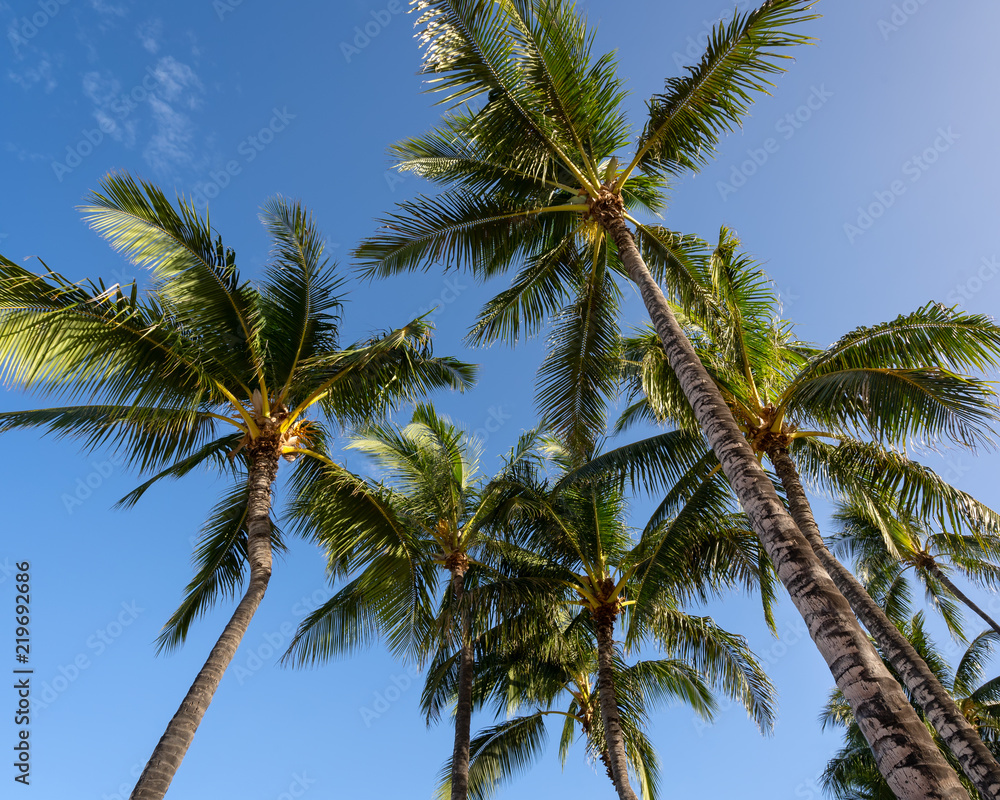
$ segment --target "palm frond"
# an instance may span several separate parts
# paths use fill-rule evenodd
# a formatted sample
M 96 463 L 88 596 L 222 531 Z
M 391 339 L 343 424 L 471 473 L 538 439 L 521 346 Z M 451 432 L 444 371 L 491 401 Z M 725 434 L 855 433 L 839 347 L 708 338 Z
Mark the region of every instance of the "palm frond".
M 730 23 L 717 25 L 710 34 L 705 52 L 698 64 L 682 77 L 667 79 L 663 94 L 654 95 L 648 103 L 649 118 L 639 141 L 634 163 L 649 173 L 678 173 L 699 168 L 713 152 L 720 135 L 737 127 L 749 109 L 755 93 L 765 93 L 772 85 L 768 77 L 783 72 L 782 62 L 792 57 L 783 50 L 811 41 L 807 36 L 789 32 L 785 29 L 814 18 L 808 11 L 814 3 L 801 0 L 769 0 L 758 8 L 744 14 L 735 13 Z
M 325 243 L 310 214 L 299 204 L 277 197 L 265 204 L 261 218 L 272 239 L 273 251 L 266 274 L 266 282 L 261 292 L 262 340 L 267 346 L 267 363 L 271 383 L 285 393 L 293 390 L 299 364 L 312 356 L 337 350 L 341 305 L 340 292 L 343 282 L 323 255 Z
M 158 187 L 125 174 L 111 173 L 102 181 L 101 191 L 93 192 L 81 209 L 89 225 L 136 266 L 151 269 L 154 279 L 154 292 L 177 325 L 195 331 L 202 350 L 238 374 L 255 375 L 261 364 L 261 355 L 253 332 L 256 313 L 254 294 L 240 281 L 234 251 L 225 247 L 220 237 L 214 237 L 208 219 L 201 219 L 192 203 L 179 198 L 176 209 Z
M 249 499 L 249 487 L 245 479 L 229 490 L 212 511 L 193 556 L 198 571 L 186 588 L 183 601 L 167 622 L 157 640 L 157 652 L 174 650 L 183 644 L 192 623 L 221 599 L 234 597 L 243 580 L 247 554 L 247 519 Z M 271 523 L 271 548 L 279 552 L 285 549 L 280 531 Z

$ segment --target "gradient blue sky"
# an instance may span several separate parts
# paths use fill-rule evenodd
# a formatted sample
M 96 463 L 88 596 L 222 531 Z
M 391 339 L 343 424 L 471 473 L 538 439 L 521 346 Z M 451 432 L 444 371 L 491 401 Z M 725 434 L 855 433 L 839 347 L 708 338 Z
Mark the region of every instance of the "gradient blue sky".
M 430 127 L 439 114 L 416 74 L 419 55 L 405 3 L 232 0 L 143 4 L 126 0 L 0 1 L 0 175 L 0 252 L 18 261 L 37 256 L 72 279 L 143 280 L 83 224 L 74 208 L 109 169 L 127 169 L 178 191 L 211 197 L 211 218 L 251 277 L 266 259 L 266 237 L 255 215 L 266 198 L 279 192 L 309 205 L 346 270 L 349 250 L 393 204 L 421 190 L 418 180 L 388 173 L 387 144 Z M 701 174 L 675 185 L 666 224 L 711 238 L 724 222 L 764 261 L 802 338 L 826 344 L 857 325 L 876 323 L 935 300 L 993 314 L 1000 298 L 996 84 L 1000 11 L 994 1 L 827 0 L 816 5 L 824 17 L 805 26 L 818 45 L 800 48 L 788 72 Z M 131 512 L 109 510 L 137 481 L 101 453 L 81 454 L 73 442 L 14 435 L 2 438 L 5 521 L 0 566 L 0 631 L 12 630 L 14 561 L 32 561 L 34 696 L 49 702 L 32 723 L 33 785 L 13 789 L 10 767 L 3 769 L 3 795 L 46 800 L 125 796 L 232 609 L 228 603 L 199 623 L 182 652 L 156 658 L 152 644 L 190 577 L 191 543 L 222 485 L 203 473 L 153 491 Z M 425 729 L 415 682 L 367 726 L 360 713 L 407 674 L 378 648 L 316 671 L 277 669 L 272 651 L 306 612 L 328 595 L 316 549 L 294 541 L 174 783 L 170 796 L 195 800 L 232 796 L 261 800 L 303 794 L 309 798 L 428 797 L 451 742 L 448 725 Z M 832 680 L 788 602 L 782 599 L 779 643 L 765 632 L 754 602 L 736 596 L 710 608 L 717 621 L 745 634 L 768 664 L 781 696 L 775 736 L 764 740 L 738 709 L 723 710 L 715 727 L 703 729 L 683 707 L 658 713 L 653 734 L 664 761 L 664 797 L 818 798 L 815 781 L 839 737 L 820 733 L 815 720 Z M 533 375 L 543 349 L 537 340 L 511 350 L 465 351 L 461 339 L 484 299 L 502 288 L 433 273 L 372 285 L 352 284 L 346 339 L 398 325 L 438 304 L 436 350 L 481 363 L 482 381 L 467 395 L 437 397 L 438 406 L 472 430 L 488 431 L 486 468 L 534 421 Z M 648 96 L 699 55 L 710 24 L 735 6 L 720 0 L 615 3 L 590 0 L 578 4 L 598 29 L 598 50 L 616 49 L 638 124 Z M 577 749 L 561 772 L 553 743 L 540 765 L 500 795 L 611 797 L 611 786 Z M 996 508 L 999 458 L 955 451 L 925 460 Z M 859 209 L 875 202 L 888 207 L 860 233 Z M 0 409 L 25 408 L 41 401 L 5 391 Z M 629 322 L 642 322 L 642 306 L 629 289 Z M 13 746 L 14 725 L 5 712 L 0 745 Z M 375 35 L 354 40 L 366 24 Z

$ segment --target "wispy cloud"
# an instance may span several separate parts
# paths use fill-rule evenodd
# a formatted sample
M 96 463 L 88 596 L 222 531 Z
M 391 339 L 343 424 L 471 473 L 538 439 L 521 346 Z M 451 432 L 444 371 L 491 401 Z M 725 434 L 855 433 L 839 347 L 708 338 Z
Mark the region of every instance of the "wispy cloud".
M 125 107 L 122 102 L 122 86 L 120 81 L 109 72 L 90 71 L 83 75 L 83 93 L 94 106 L 93 114 L 99 125 L 101 130 L 107 133 L 114 139 L 128 146 L 135 145 L 138 120 L 123 113 Z
M 128 12 L 127 3 L 115 3 L 104 0 L 89 0 L 90 6 L 99 13 L 106 16 L 115 17 L 124 17 Z
M 190 66 L 169 56 L 159 59 L 153 71 L 158 87 L 149 100 L 155 130 L 143 152 L 144 158 L 156 171 L 167 172 L 173 167 L 191 165 L 194 157 L 193 147 L 195 128 L 194 124 L 186 112 L 197 108 L 201 103 L 204 90 L 202 82 Z
M 160 45 L 159 41 L 163 30 L 163 23 L 161 19 L 151 19 L 141 23 L 137 26 L 136 33 L 144 48 L 151 54 L 155 54 L 160 50 Z
M 192 144 L 194 137 L 194 125 L 187 115 L 174 109 L 170 104 L 153 95 L 150 100 L 156 131 L 144 149 L 143 156 L 152 168 L 162 173 L 167 172 L 173 167 L 189 165 L 193 160 Z
M 31 162 L 44 161 L 48 160 L 48 156 L 44 154 L 31 151 L 24 148 L 14 142 L 6 141 L 4 144 L 4 150 L 15 158 L 21 162 Z
M 204 87 L 194 70 L 188 65 L 178 61 L 170 55 L 159 60 L 154 69 L 154 73 L 157 79 L 159 87 L 158 93 L 165 101 L 178 102 L 192 109 L 196 108 L 200 103 Z
M 114 74 L 105 70 L 84 73 L 82 86 L 84 95 L 93 107 L 93 115 L 101 130 L 128 148 L 141 144 L 143 156 L 149 165 L 160 174 L 169 174 L 174 168 L 191 166 L 195 160 L 197 126 L 189 114 L 202 104 L 204 92 L 202 81 L 191 67 L 171 56 L 160 57 L 134 85 L 128 86 Z
M 10 80 L 28 90 L 40 84 L 46 93 L 52 92 L 58 84 L 54 75 L 52 61 L 46 56 L 41 57 L 33 66 L 22 67 L 18 69 L 8 69 L 7 75 Z

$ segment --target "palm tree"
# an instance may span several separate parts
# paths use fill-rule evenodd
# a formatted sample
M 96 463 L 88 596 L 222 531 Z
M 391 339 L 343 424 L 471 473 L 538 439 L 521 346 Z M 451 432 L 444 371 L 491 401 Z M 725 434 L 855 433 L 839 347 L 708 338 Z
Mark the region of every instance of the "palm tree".
M 581 606 L 584 612 L 576 624 L 584 624 L 592 641 L 595 681 L 593 695 L 599 709 L 601 739 L 617 794 L 622 798 L 636 798 L 628 776 L 629 747 L 624 730 L 636 720 L 623 721 L 618 699 L 616 660 L 621 664 L 615 639 L 619 619 L 624 614 L 625 645 L 631 648 L 654 639 L 669 655 L 692 658 L 697 667 L 712 675 L 722 662 L 726 664 L 728 686 L 745 698 L 754 698 L 755 717 L 763 724 L 769 716 L 766 679 L 760 682 L 733 666 L 732 654 L 702 661 L 691 618 L 678 608 L 679 587 L 693 595 L 741 582 L 767 585 L 768 576 L 755 573 L 761 556 L 729 560 L 712 557 L 711 548 L 718 544 L 717 556 L 743 537 L 739 549 L 754 551 L 745 538 L 752 539 L 744 517 L 724 512 L 718 500 L 726 494 L 719 480 L 688 496 L 681 486 L 675 493 L 681 510 L 668 522 L 650 527 L 636 543 L 626 522 L 627 506 L 620 459 L 612 459 L 606 467 L 599 456 L 578 467 L 579 455 L 559 441 L 549 440 L 543 447 L 556 474 L 544 478 L 547 464 L 538 459 L 521 458 L 519 469 L 506 470 L 500 486 L 508 499 L 501 518 L 506 542 L 496 568 L 533 586 L 563 595 L 563 602 Z M 541 611 L 549 618 L 554 613 L 551 607 Z
M 561 306 L 566 278 L 566 253 L 573 247 L 589 269 L 589 285 L 598 289 L 620 275 L 637 285 L 683 392 L 814 640 L 870 736 L 881 768 L 902 797 L 960 796 L 962 790 L 861 630 L 842 595 L 837 591 L 784 507 L 668 305 L 659 285 L 664 280 L 689 308 L 711 304 L 691 274 L 695 267 L 685 253 L 685 239 L 660 226 L 641 224 L 632 212 L 662 208 L 665 178 L 697 169 L 713 150 L 719 135 L 739 124 L 755 93 L 768 87 L 768 76 L 779 72 L 785 49 L 806 39 L 785 29 L 810 18 L 808 0 L 773 0 L 714 29 L 704 56 L 684 77 L 667 80 L 664 93 L 650 99 L 648 119 L 622 169 L 617 156 L 634 141 L 623 111 L 624 92 L 611 54 L 591 59 L 593 35 L 570 7 L 559 0 L 513 0 L 501 4 L 479 0 L 416 0 L 425 52 L 423 70 L 452 109 L 437 129 L 395 146 L 399 167 L 452 187 L 435 198 L 419 197 L 385 219 L 382 231 L 358 247 L 357 255 L 369 275 L 389 275 L 438 263 L 469 269 L 479 278 L 493 277 L 517 260 L 525 264 L 495 310 L 493 326 L 513 339 Z
M 1000 756 L 1000 677 L 985 681 L 987 663 L 1000 639 L 995 631 L 989 630 L 976 637 L 964 653 L 953 671 L 927 634 L 922 613 L 901 624 L 901 631 L 918 651 L 943 684 L 947 685 L 968 721 L 995 756 Z M 845 744 L 830 761 L 823 775 L 824 789 L 832 796 L 841 800 L 892 800 L 892 792 L 877 770 L 851 713 L 838 692 L 834 692 L 821 715 L 822 726 L 843 728 Z M 970 794 L 974 794 L 974 786 L 966 784 Z
M 932 534 L 930 527 L 912 515 L 898 512 L 873 503 L 862 504 L 848 501 L 840 504 L 834 516 L 841 530 L 833 539 L 835 549 L 853 559 L 868 588 L 881 600 L 880 604 L 899 624 L 899 610 L 906 608 L 911 592 L 904 573 L 911 569 L 923 585 L 928 597 L 941 614 L 954 635 L 964 638 L 955 598 L 975 613 L 999 635 L 998 623 L 951 581 L 949 574 L 954 570 L 971 582 L 984 588 L 995 590 L 1000 583 L 1000 541 L 996 537 L 940 531 Z
M 503 498 L 479 471 L 477 448 L 458 427 L 421 404 L 407 427 L 368 426 L 352 437 L 349 447 L 370 457 L 389 479 L 386 484 L 313 467 L 314 474 L 300 483 L 294 514 L 302 531 L 325 546 L 333 575 L 357 575 L 301 623 L 285 657 L 298 665 L 315 664 L 382 637 L 396 655 L 424 660 L 435 653 L 454 652 L 456 713 L 450 785 L 453 800 L 465 799 L 467 791 L 477 632 L 480 616 L 476 591 L 484 579 L 479 559 L 492 545 L 490 523 Z M 437 611 L 441 573 L 447 575 L 447 586 Z M 533 434 L 522 437 L 521 454 L 529 453 Z M 507 469 L 517 468 L 518 456 L 513 457 Z
M 221 596 L 235 596 L 249 566 L 249 581 L 234 613 L 151 756 L 133 792 L 135 800 L 162 799 L 269 584 L 273 549 L 284 546 L 271 521 L 272 493 L 280 461 L 328 461 L 311 446 L 325 437 L 326 425 L 305 415 L 317 411 L 328 419 L 349 421 L 377 414 L 394 402 L 439 386 L 463 387 L 473 377 L 470 367 L 450 359 L 431 358 L 428 326 L 420 321 L 343 349 L 339 342 L 340 280 L 323 254 L 323 239 L 303 207 L 277 197 L 265 206 L 261 218 L 273 241 L 272 259 L 260 286 L 241 279 L 234 253 L 184 199 L 174 207 L 157 187 L 124 175 L 110 175 L 83 209 L 91 226 L 137 266 L 152 270 L 153 287 L 141 298 L 138 288 L 71 283 L 56 273 L 36 274 L 0 258 L 0 368 L 8 384 L 46 393 L 85 397 L 85 405 L 7 413 L 0 417 L 0 429 L 37 428 L 81 438 L 89 447 L 112 446 L 142 472 L 160 470 L 123 501 L 131 505 L 158 479 L 183 476 L 201 464 L 220 466 L 234 477 L 233 485 L 211 515 L 196 554 L 199 570 L 159 640 L 162 649 L 182 643 L 192 622 Z
M 957 373 L 998 363 L 1000 331 L 989 319 L 930 305 L 888 323 L 852 332 L 824 351 L 795 340 L 789 324 L 778 319 L 778 299 L 757 264 L 738 252 L 738 240 L 724 227 L 711 261 L 710 286 L 725 314 L 706 320 L 685 319 L 701 358 L 755 451 L 771 461 L 784 489 L 792 515 L 825 568 L 935 726 L 958 755 L 967 774 L 988 797 L 1000 792 L 1000 769 L 928 667 L 854 577 L 827 551 L 800 479 L 800 468 L 836 492 L 846 492 L 868 508 L 878 495 L 902 494 L 921 514 L 950 518 L 989 548 L 987 531 L 1000 532 L 1000 516 L 905 457 L 858 437 L 865 431 L 878 441 L 903 444 L 915 435 L 932 442 L 946 437 L 970 445 L 989 440 L 989 423 L 996 419 L 995 395 L 987 383 Z M 648 331 L 625 344 L 632 367 L 633 393 L 645 396 L 626 411 L 619 428 L 644 418 L 656 421 L 671 419 L 688 428 L 693 424 L 676 380 L 666 364 L 654 331 Z M 837 440 L 839 448 L 822 440 Z
M 547 738 L 546 717 L 563 717 L 559 754 L 564 765 L 578 730 L 585 740 L 588 757 L 602 762 L 610 780 L 614 779 L 601 717 L 594 631 L 587 613 L 553 615 L 551 609 L 545 619 L 533 618 L 535 628 L 528 635 L 500 636 L 477 664 L 477 694 L 480 704 L 493 700 L 496 716 L 508 718 L 482 731 L 472 740 L 469 785 L 470 796 L 476 800 L 492 796 L 497 786 L 528 767 L 540 754 Z M 614 655 L 615 685 L 627 760 L 638 779 L 644 799 L 653 800 L 658 796 L 659 760 L 645 732 L 652 709 L 664 703 L 681 703 L 689 706 L 704 719 L 711 720 L 717 705 L 713 689 L 718 688 L 743 704 L 765 732 L 771 729 L 774 690 L 743 640 L 719 628 L 709 619 L 678 613 L 673 621 L 677 635 L 676 651 L 671 657 L 627 663 L 619 646 Z M 425 709 L 445 702 L 450 683 L 440 680 L 425 689 Z M 443 773 L 439 796 L 443 797 L 450 765 Z

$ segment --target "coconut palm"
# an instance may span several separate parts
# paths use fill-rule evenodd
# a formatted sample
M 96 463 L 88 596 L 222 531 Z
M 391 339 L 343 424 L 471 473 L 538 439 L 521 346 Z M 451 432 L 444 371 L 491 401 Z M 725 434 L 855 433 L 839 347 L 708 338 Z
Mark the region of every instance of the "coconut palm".
M 892 785 L 904 796 L 960 796 L 962 791 L 861 630 L 784 507 L 675 318 L 659 285 L 662 281 L 691 308 L 712 305 L 691 272 L 696 268 L 685 254 L 686 239 L 661 226 L 642 224 L 634 214 L 661 208 L 666 178 L 698 169 L 711 154 L 719 136 L 740 123 L 755 93 L 766 89 L 789 49 L 806 38 L 787 29 L 811 17 L 805 0 L 772 0 L 713 29 L 703 59 L 648 102 L 649 116 L 636 142 L 624 113 L 624 90 L 611 55 L 592 57 L 593 35 L 572 8 L 561 0 L 415 0 L 425 50 L 423 71 L 451 109 L 438 128 L 394 147 L 400 167 L 450 187 L 436 197 L 417 197 L 383 220 L 382 230 L 359 247 L 356 254 L 369 275 L 385 276 L 442 262 L 488 279 L 517 262 L 524 266 L 491 311 L 488 326 L 514 341 L 563 306 L 567 281 L 566 252 L 579 251 L 570 263 L 588 265 L 588 283 L 598 294 L 621 276 L 637 286 L 686 397 L 818 647 L 857 713 L 872 718 L 863 724 Z
M 424 661 L 446 650 L 455 653 L 456 719 L 450 783 L 452 799 L 466 798 L 477 635 L 481 617 L 476 593 L 487 579 L 479 559 L 492 545 L 491 521 L 504 500 L 492 481 L 487 483 L 479 468 L 477 446 L 458 427 L 426 405 L 417 406 L 409 426 L 367 426 L 353 436 L 348 447 L 369 456 L 386 477 L 385 483 L 328 471 L 314 464 L 312 476 L 300 482 L 294 514 L 302 531 L 325 546 L 332 574 L 356 576 L 302 622 L 285 658 L 298 665 L 316 664 L 382 637 L 396 655 Z M 525 434 L 507 469 L 517 469 L 518 459 L 530 453 L 534 433 Z M 441 585 L 442 575 L 447 578 L 445 591 Z
M 955 571 L 976 586 L 995 591 L 1000 582 L 1000 540 L 996 537 L 946 531 L 931 532 L 932 528 L 910 514 L 896 512 L 879 504 L 848 502 L 840 503 L 833 517 L 841 529 L 833 539 L 834 549 L 854 560 L 858 572 L 869 590 L 898 624 L 912 594 L 906 573 L 911 570 L 924 587 L 927 597 L 942 615 L 951 632 L 958 637 L 964 639 L 956 600 L 978 615 L 987 625 L 1000 634 L 997 622 L 957 586 L 948 575 Z
M 622 665 L 615 637 L 621 634 L 628 649 L 655 640 L 671 657 L 692 659 L 691 663 L 711 676 L 724 664 L 728 690 L 738 693 L 754 710 L 755 717 L 763 725 L 770 715 L 766 678 L 735 667 L 736 657 L 697 649 L 707 641 L 691 633 L 698 625 L 679 608 L 677 586 L 698 597 L 734 584 L 769 585 L 769 574 L 755 571 L 763 558 L 744 518 L 725 506 L 726 491 L 721 480 L 710 481 L 690 495 L 680 486 L 676 490 L 680 511 L 668 522 L 649 528 L 637 543 L 626 521 L 628 507 L 618 458 L 606 469 L 597 458 L 577 467 L 577 454 L 561 442 L 548 440 L 543 447 L 549 461 L 521 458 L 519 468 L 505 470 L 500 486 L 507 500 L 501 516 L 505 542 L 496 570 L 514 576 L 538 590 L 547 587 L 565 603 L 584 609 L 574 624 L 587 631 L 595 681 L 589 705 L 599 709 L 599 721 L 591 725 L 620 797 L 634 797 L 628 773 L 629 760 L 639 768 L 640 783 L 647 784 L 649 762 L 637 750 L 641 741 L 625 731 L 641 720 L 625 719 L 618 703 L 617 677 L 616 664 Z M 484 650 L 484 659 L 494 660 L 507 650 L 538 639 L 539 634 L 529 628 L 528 636 L 499 638 L 499 645 Z M 561 618 L 552 607 L 526 611 L 548 620 Z M 739 554 L 731 560 L 716 556 L 734 551 Z M 548 465 L 555 469 L 555 475 L 544 476 Z M 438 673 L 445 673 L 450 665 L 441 664 Z M 695 574 L 702 585 L 695 587 Z
M 943 684 L 949 687 L 964 715 L 993 754 L 1000 757 L 1000 678 L 987 679 L 987 665 L 1000 639 L 995 631 L 989 630 L 976 637 L 962 655 L 954 671 L 950 668 L 944 656 L 927 634 L 922 613 L 918 614 L 900 625 L 901 631 L 918 651 Z M 834 692 L 821 715 L 823 727 L 843 728 L 845 744 L 828 763 L 822 779 L 824 789 L 830 796 L 843 800 L 892 800 L 893 794 L 876 768 L 871 755 L 847 706 L 838 692 Z M 974 787 L 967 783 L 970 794 L 975 795 Z
M 152 271 L 151 289 L 71 283 L 57 273 L 35 274 L 6 259 L 0 260 L 0 370 L 8 384 L 37 392 L 83 399 L 83 405 L 2 414 L 0 429 L 35 428 L 82 439 L 88 447 L 112 447 L 141 472 L 157 472 L 123 501 L 131 505 L 157 480 L 185 475 L 200 465 L 216 466 L 232 477 L 232 485 L 213 512 L 196 552 L 197 573 L 159 640 L 162 649 L 180 645 L 193 621 L 221 597 L 234 596 L 245 581 L 247 590 L 154 751 L 131 797 L 162 799 L 269 584 L 273 550 L 284 546 L 271 514 L 273 489 L 281 459 L 300 465 L 324 457 L 312 447 L 326 436 L 326 420 L 348 421 L 375 416 L 394 402 L 439 386 L 462 387 L 472 378 L 471 368 L 457 361 L 431 357 L 428 326 L 420 321 L 344 348 L 340 343 L 341 280 L 323 254 L 323 239 L 305 208 L 278 197 L 264 207 L 261 218 L 273 242 L 272 258 L 260 285 L 241 279 L 234 253 L 186 200 L 172 205 L 157 187 L 125 175 L 110 175 L 82 208 L 90 225 L 135 265 Z
M 546 618 L 533 617 L 534 627 L 527 635 L 520 625 L 515 635 L 500 631 L 477 664 L 476 693 L 481 704 L 492 701 L 497 717 L 507 719 L 482 731 L 471 742 L 469 793 L 476 800 L 492 796 L 499 784 L 525 769 L 540 756 L 547 738 L 546 717 L 562 717 L 559 754 L 564 765 L 578 733 L 584 739 L 588 757 L 602 762 L 610 780 L 614 780 L 600 710 L 595 633 L 588 613 L 553 614 L 551 608 Z M 676 651 L 671 657 L 627 663 L 619 646 L 614 653 L 615 686 L 626 756 L 646 800 L 658 797 L 659 759 L 644 731 L 649 725 L 651 712 L 661 704 L 686 704 L 704 719 L 711 720 L 717 705 L 713 689 L 718 688 L 744 705 L 765 732 L 772 725 L 773 689 L 742 638 L 720 629 L 709 619 L 678 613 L 672 621 L 677 632 Z M 443 702 L 449 683 L 441 680 L 425 689 L 425 709 Z M 448 770 L 446 766 L 438 796 L 445 796 Z
M 825 568 L 937 728 L 961 758 L 964 769 L 985 793 L 1000 793 L 1000 769 L 927 666 L 855 578 L 827 551 L 802 485 L 800 469 L 834 492 L 847 493 L 869 508 L 880 495 L 903 494 L 907 506 L 924 515 L 950 519 L 989 548 L 987 532 L 1000 532 L 1000 517 L 921 466 L 878 443 L 901 444 L 914 437 L 931 442 L 945 438 L 971 446 L 988 440 L 996 415 L 995 394 L 987 383 L 958 373 L 992 366 L 1000 354 L 1000 329 L 987 318 L 930 305 L 888 323 L 852 332 L 824 351 L 796 340 L 789 324 L 778 319 L 778 299 L 760 268 L 738 249 L 738 239 L 724 228 L 711 261 L 710 285 L 725 313 L 714 319 L 686 319 L 695 346 L 755 451 L 772 462 L 788 499 L 790 511 Z M 647 331 L 625 344 L 633 375 L 633 392 L 644 396 L 624 413 L 620 427 L 642 419 L 657 421 L 672 419 L 686 428 L 693 424 L 674 376 L 666 365 L 654 331 Z

